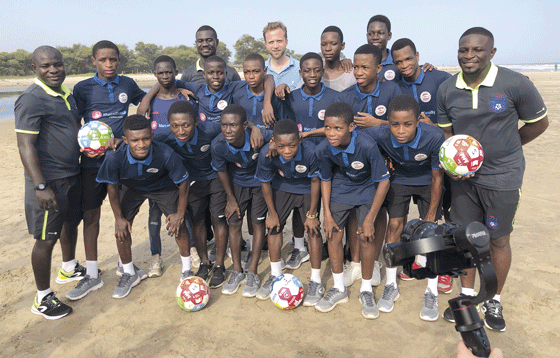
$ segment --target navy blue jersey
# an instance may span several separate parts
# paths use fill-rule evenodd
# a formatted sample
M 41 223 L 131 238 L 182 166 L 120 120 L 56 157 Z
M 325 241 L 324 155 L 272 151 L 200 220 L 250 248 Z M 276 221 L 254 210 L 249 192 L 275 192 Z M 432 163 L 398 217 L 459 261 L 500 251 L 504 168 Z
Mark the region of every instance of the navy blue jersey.
M 181 101 L 187 101 L 191 103 L 198 110 L 198 105 L 194 100 L 190 99 L 188 100 L 179 92 L 176 98 L 165 100 L 167 99 L 162 99 L 156 96 L 151 102 L 150 106 L 151 110 L 151 127 L 154 133 L 154 140 L 163 142 L 166 137 L 171 133 L 171 131 L 167 116 L 169 108 L 174 102 Z
M 99 170 L 96 181 L 100 183 L 115 184 L 121 183 L 129 188 L 139 191 L 145 192 L 149 192 L 161 190 L 174 183 L 178 185 L 189 177 L 189 174 L 182 163 L 181 159 L 170 147 L 165 144 L 154 141 L 151 146 L 149 156 L 145 159 L 140 161 L 133 158 L 129 150 L 129 146 L 125 144 L 121 144 L 116 151 L 108 151 L 105 159 Z
M 390 49 L 387 49 L 388 53 L 388 57 L 381 62 L 382 68 L 378 75 L 378 79 L 383 79 L 387 81 L 401 81 L 402 76 L 394 64 Z
M 266 157 L 269 145 L 265 145 L 260 152 L 255 177 L 261 182 L 271 182 L 271 187 L 274 189 L 296 194 L 309 194 L 311 189 L 311 177 L 318 177 L 318 160 L 316 154 L 316 147 L 312 142 L 304 141 L 300 145 L 296 155 L 292 160 L 287 161 L 280 155 L 270 158 Z
M 368 113 L 374 117 L 383 120 L 387 121 L 387 109 L 390 102 L 394 97 L 402 94 L 398 85 L 392 81 L 388 82 L 384 81 L 378 81 L 376 88 L 373 93 L 369 94 L 362 93 L 357 84 L 346 89 L 338 94 L 336 101 L 345 102 L 351 106 L 356 117 L 358 111 L 359 112 Z
M 416 80 L 412 83 L 408 82 L 403 78 L 397 82 L 403 94 L 406 94 L 414 97 L 420 106 L 420 111 L 424 113 L 433 123 L 437 123 L 437 106 L 436 102 L 437 92 L 440 85 L 442 83 L 451 76 L 449 73 L 433 69 L 432 71 L 425 72 L 421 70 L 420 74 Z
M 236 89 L 233 94 L 233 103 L 241 105 L 246 111 L 248 121 L 254 124 L 261 129 L 265 129 L 266 127 L 263 122 L 262 117 L 263 104 L 264 96 L 264 92 L 258 96 L 252 93 L 249 88 L 248 83 L 244 86 Z M 271 103 L 274 111 L 274 115 L 277 120 L 284 118 L 283 109 L 283 104 L 274 94 Z
M 371 205 L 376 191 L 377 183 L 389 179 L 390 175 L 380 153 L 376 142 L 364 134 L 353 130 L 351 142 L 345 150 L 341 150 L 334 147 L 325 138 L 317 147 L 317 156 L 319 160 L 319 178 L 324 181 L 331 181 L 331 201 L 351 205 Z
M 186 143 L 181 142 L 171 133 L 162 141 L 171 147 L 181 158 L 186 168 L 188 169 L 191 181 L 201 181 L 213 179 L 217 177 L 217 173 L 213 169 L 211 165 L 211 144 L 213 139 L 222 132 L 214 130 L 213 126 L 209 126 L 200 121 L 195 129 L 195 133 L 192 139 Z
M 371 136 L 377 143 L 391 157 L 395 171 L 393 182 L 397 184 L 415 186 L 430 185 L 432 177 L 432 169 L 439 170 L 439 160 L 438 155 L 440 146 L 445 140 L 444 134 L 441 129 L 422 122 L 420 122 L 417 128 L 417 132 L 415 137 L 411 142 L 403 144 L 399 143 L 391 133 L 388 125 L 365 128 L 363 131 Z
M 250 134 L 246 129 L 245 134 L 245 142 L 243 147 L 239 149 L 235 148 L 229 144 L 221 133 L 213 140 L 211 146 L 212 166 L 215 171 L 221 171 L 228 170 L 228 173 L 234 185 L 241 187 L 256 187 L 260 186 L 260 182 L 254 178 L 257 165 L 259 150 L 253 150 L 250 144 Z M 265 142 L 269 142 L 272 137 L 272 130 L 262 130 Z
M 321 83 L 322 89 L 317 95 L 309 96 L 303 91 L 303 87 L 292 92 L 288 95 L 285 101 L 287 118 L 291 119 L 296 122 L 300 132 L 307 132 L 324 127 L 324 116 L 326 108 L 335 101 L 335 97 L 340 93 L 327 87 Z M 307 137 L 317 145 L 322 141 L 323 137 Z

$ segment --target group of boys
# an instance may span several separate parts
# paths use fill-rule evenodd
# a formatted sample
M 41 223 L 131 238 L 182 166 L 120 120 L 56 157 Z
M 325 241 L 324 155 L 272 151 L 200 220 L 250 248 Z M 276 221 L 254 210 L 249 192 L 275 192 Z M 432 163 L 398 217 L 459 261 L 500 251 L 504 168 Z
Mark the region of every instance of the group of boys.
M 133 264 L 131 250 L 131 224 L 145 198 L 150 200 L 150 223 L 165 213 L 169 235 L 175 236 L 182 262 L 180 280 L 195 275 L 207 280 L 212 288 L 222 287 L 222 294 L 235 294 L 244 282 L 243 297 L 269 298 L 272 281 L 282 273 L 283 227 L 293 211 L 294 248 L 284 268 L 296 269 L 310 259 L 311 272 L 304 304 L 326 313 L 348 300 L 348 287 L 361 276 L 359 295 L 363 316 L 374 320 L 381 312 L 391 312 L 399 295 L 396 267 L 386 267 L 386 283 L 377 303 L 372 287 L 381 284 L 379 256 L 383 243 L 398 242 L 413 199 L 423 220 L 437 221 L 450 206 L 450 220 L 461 225 L 475 220 L 485 223 L 491 234 L 492 260 L 498 276 L 498 295 L 483 305 L 487 327 L 505 331 L 500 295 L 510 263 L 509 235 L 518 201 L 524 164 L 521 146 L 540 135 L 547 127 L 546 107 L 532 83 L 522 76 L 491 63 L 495 51 L 492 34 L 483 28 L 470 28 L 460 37 L 458 58 L 462 70 L 456 77 L 420 64 L 418 52 L 411 39 L 399 39 L 388 49 L 392 26 L 386 16 L 376 15 L 367 23 L 367 44 L 356 49 L 349 72 L 349 61 L 339 59 L 344 45 L 342 30 L 329 25 L 321 35 L 321 55 L 306 53 L 299 62 L 286 54 L 287 30 L 281 22 L 269 23 L 262 33 L 271 57 L 266 61 L 258 54 L 250 54 L 243 63 L 244 81 L 215 54 L 218 41 L 215 30 L 208 26 L 200 27 L 195 40 L 202 58 L 176 81 L 177 70 L 173 59 L 164 55 L 155 60 L 154 73 L 159 82 L 145 95 L 130 78 L 118 75 L 119 48 L 109 41 L 101 41 L 92 48 L 97 75 L 74 86 L 74 97 L 63 84 L 64 71 L 60 52 L 47 46 L 33 52 L 33 66 L 39 78 L 16 102 L 16 132 L 26 175 L 26 211 L 30 232 L 37 238 L 32 258 L 38 291 L 31 311 L 53 320 L 71 313 L 71 308 L 58 300 L 49 288 L 50 258 L 55 241 L 60 237 L 64 260 L 56 282 L 80 281 L 67 295 L 68 300 L 80 299 L 103 285 L 97 265 L 97 241 L 101 203 L 107 194 L 114 214 L 119 261 L 117 271 L 120 278 L 112 297 L 123 298 L 148 274 Z M 485 162 L 478 174 L 450 180 L 451 202 L 442 210 L 444 175 L 438 160 L 438 150 L 446 138 L 461 133 L 473 135 L 485 148 Z M 75 135 L 82 121 L 100 120 L 110 125 L 116 138 L 107 143 L 108 152 L 98 155 L 82 154 L 80 173 Z M 420 313 L 422 320 L 435 321 L 438 317 L 438 289 L 450 294 L 451 278 L 429 279 Z M 327 290 L 321 280 L 322 241 L 320 207 L 334 286 Z M 78 224 L 83 215 L 86 268 L 78 264 L 74 257 Z M 65 112 L 63 127 L 51 115 L 39 113 L 35 97 L 47 97 L 55 112 Z M 261 252 L 267 241 L 271 273 L 262 285 L 258 271 Z M 161 275 L 161 243 L 153 237 L 150 273 Z M 215 238 L 215 259 L 210 261 L 207 249 L 207 217 L 211 220 Z M 241 256 L 243 216 L 251 226 L 247 255 Z M 462 281 L 461 295 L 474 295 L 474 277 L 471 271 Z M 228 279 L 224 261 L 230 249 L 233 265 Z M 128 116 L 128 105 L 140 103 L 138 114 Z M 191 252 L 200 258 L 198 271 L 194 274 Z M 426 258 L 419 256 L 414 267 L 425 265 Z M 508 137 L 505 143 L 496 143 L 497 134 Z M 452 312 L 444 311 L 443 318 L 452 321 Z M 349 249 L 350 263 L 343 265 Z M 517 120 L 526 122 L 518 131 Z M 513 174 L 505 166 L 518 168 Z

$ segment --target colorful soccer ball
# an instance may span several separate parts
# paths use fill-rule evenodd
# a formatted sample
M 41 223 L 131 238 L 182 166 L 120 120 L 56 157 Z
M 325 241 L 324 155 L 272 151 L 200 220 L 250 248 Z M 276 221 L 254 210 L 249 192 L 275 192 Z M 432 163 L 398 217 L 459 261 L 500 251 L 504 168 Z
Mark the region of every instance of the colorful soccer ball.
M 475 139 L 468 135 L 460 134 L 451 137 L 444 142 L 440 148 L 439 153 L 439 160 L 444 169 L 450 173 L 456 175 L 465 176 L 476 172 L 480 167 L 482 165 L 484 156 L 481 144 Z
M 96 154 L 105 150 L 105 145 L 108 139 L 113 137 L 112 129 L 106 124 L 102 122 L 98 121 L 90 121 L 82 126 L 78 133 L 78 141 L 80 146 L 84 151 L 89 153 Z
M 300 280 L 296 277 L 290 274 L 282 274 L 273 280 L 271 288 L 271 299 L 274 304 L 281 309 L 286 310 L 292 309 L 298 306 L 301 302 L 303 300 L 304 292 L 303 286 Z
M 177 302 L 181 308 L 189 312 L 198 311 L 205 307 L 209 299 L 209 288 L 205 281 L 201 278 L 196 276 L 192 276 L 182 281 L 177 288 L 176 297 Z

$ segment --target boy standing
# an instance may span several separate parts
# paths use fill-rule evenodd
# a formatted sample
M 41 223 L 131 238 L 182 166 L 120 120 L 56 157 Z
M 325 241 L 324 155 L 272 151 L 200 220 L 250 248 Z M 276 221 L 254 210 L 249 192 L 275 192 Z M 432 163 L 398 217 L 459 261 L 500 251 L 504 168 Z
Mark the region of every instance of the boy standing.
M 325 86 L 339 92 L 355 84 L 356 80 L 352 72 L 346 72 L 340 58 L 341 52 L 345 47 L 342 31 L 336 26 L 327 26 L 321 35 L 321 51 L 325 62 L 322 80 Z

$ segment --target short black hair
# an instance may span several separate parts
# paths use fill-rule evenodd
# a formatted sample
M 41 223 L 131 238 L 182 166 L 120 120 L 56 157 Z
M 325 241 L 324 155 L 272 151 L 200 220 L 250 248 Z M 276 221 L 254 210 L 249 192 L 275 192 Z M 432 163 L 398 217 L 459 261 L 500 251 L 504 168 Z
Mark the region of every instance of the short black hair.
M 204 68 L 207 64 L 212 63 L 219 63 L 223 65 L 224 69 L 226 68 L 226 64 L 224 60 L 220 57 L 216 55 L 212 55 L 205 59 L 204 64 Z
M 116 51 L 118 56 L 120 57 L 120 52 L 118 46 L 112 42 L 107 40 L 103 40 L 98 42 L 93 46 L 92 51 L 92 55 L 95 59 L 97 52 L 101 49 L 112 49 Z
M 265 66 L 265 61 L 262 55 L 261 55 L 257 53 L 249 53 L 251 54 L 247 55 L 243 62 L 244 63 L 250 61 L 258 61 L 261 65 L 264 70 Z
M 340 28 L 336 26 L 332 25 L 327 27 L 323 30 L 322 34 L 329 32 L 334 32 L 338 34 L 339 36 L 340 42 L 343 42 L 343 34 Z
M 280 120 L 274 124 L 273 131 L 273 136 L 290 134 L 294 134 L 299 135 L 299 132 L 297 124 L 292 120 L 290 119 L 282 119 Z
M 408 46 L 411 47 L 412 50 L 415 54 L 417 51 L 415 45 L 410 39 L 406 38 L 401 38 L 394 42 L 391 48 L 391 52 L 397 51 L 402 49 Z
M 309 52 L 307 53 L 301 57 L 300 62 L 300 68 L 302 68 L 305 61 L 312 59 L 316 59 L 321 65 L 322 68 L 323 66 L 323 61 L 322 57 L 318 54 L 314 52 Z
M 387 113 L 388 117 L 394 112 L 412 111 L 417 119 L 420 114 L 420 108 L 418 103 L 413 97 L 409 95 L 404 94 L 394 97 L 388 105 Z
M 198 120 L 198 116 L 196 111 L 191 103 L 187 101 L 182 100 L 180 101 L 173 102 L 169 109 L 167 113 L 167 118 L 169 122 L 169 120 L 173 114 L 179 113 L 183 113 L 189 115 L 195 122 Z
M 206 31 L 211 31 L 213 34 L 215 39 L 218 39 L 216 30 L 212 27 L 208 25 L 204 25 L 200 27 L 199 27 L 195 34 L 198 34 L 199 32 Z
M 222 119 L 224 115 L 228 114 L 232 114 L 236 115 L 241 119 L 241 123 L 243 123 L 247 121 L 246 111 L 244 107 L 238 104 L 229 104 L 221 113 L 221 117 Z
M 343 119 L 346 124 L 349 125 L 354 121 L 354 114 L 351 106 L 344 102 L 334 102 L 329 105 L 325 111 L 325 119 L 328 117 L 335 117 Z
M 366 44 L 361 46 L 355 51 L 354 55 L 363 54 L 371 54 L 377 62 L 379 64 L 381 64 L 382 60 L 382 53 L 380 49 L 376 46 L 371 44 Z
M 381 22 L 385 24 L 388 32 L 391 32 L 391 23 L 389 19 L 386 16 L 382 15 L 376 15 L 372 17 L 371 17 L 368 22 L 366 32 L 370 24 L 374 22 Z
M 137 114 L 136 114 L 126 117 L 123 123 L 123 132 L 125 132 L 133 130 L 142 130 L 147 128 L 151 130 L 150 121 L 146 118 L 144 116 Z
M 474 34 L 481 35 L 485 36 L 494 42 L 494 38 L 492 33 L 488 30 L 482 27 L 472 27 L 464 32 L 461 36 L 460 39 L 461 39 L 466 36 Z
M 54 53 L 62 59 L 63 57 L 62 53 L 57 49 L 51 46 L 45 45 L 41 46 L 40 46 L 33 51 L 32 56 L 32 63 L 36 65 L 37 58 L 40 53 L 46 52 L 50 52 Z
M 154 70 L 159 63 L 169 63 L 171 64 L 173 69 L 176 70 L 176 64 L 173 58 L 169 56 L 165 55 L 160 55 L 162 56 L 157 57 L 154 62 Z

